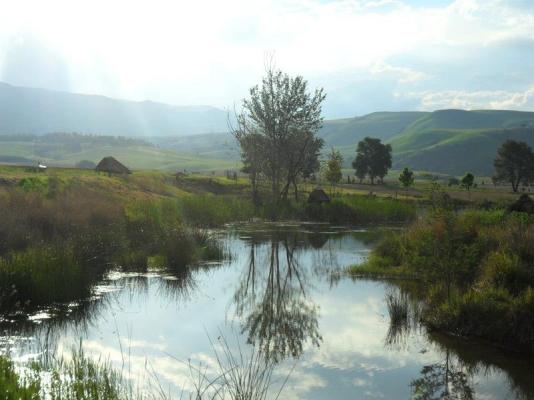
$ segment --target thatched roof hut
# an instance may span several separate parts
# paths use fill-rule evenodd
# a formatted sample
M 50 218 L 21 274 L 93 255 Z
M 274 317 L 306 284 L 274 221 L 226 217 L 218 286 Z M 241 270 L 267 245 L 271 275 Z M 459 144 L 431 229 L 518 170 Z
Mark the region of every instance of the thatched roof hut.
M 329 196 L 325 193 L 323 189 L 319 188 L 315 188 L 310 194 L 308 198 L 308 203 L 312 203 L 319 204 L 323 203 L 330 202 L 330 200 Z
M 534 214 L 534 201 L 526 194 L 522 194 L 518 199 L 518 200 L 511 205 L 509 207 L 509 211 L 522 212 L 524 212 L 530 214 Z
M 118 174 L 130 174 L 131 172 L 129 169 L 113 157 L 109 156 L 103 158 L 98 164 L 95 169 L 96 171 L 100 172 L 104 172 Z

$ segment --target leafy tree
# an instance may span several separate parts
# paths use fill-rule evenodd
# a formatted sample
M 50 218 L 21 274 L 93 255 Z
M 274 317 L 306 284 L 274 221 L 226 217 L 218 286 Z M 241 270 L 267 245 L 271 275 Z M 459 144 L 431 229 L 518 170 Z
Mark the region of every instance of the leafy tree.
M 522 183 L 526 185 L 534 180 L 534 154 L 531 148 L 527 143 L 510 140 L 506 140 L 498 150 L 496 159 L 494 161 L 495 173 L 494 177 L 495 179 L 494 183 L 499 182 L 507 182 L 511 183 L 513 191 L 517 192 L 519 185 Z
M 362 157 L 358 158 L 358 156 L 352 163 L 352 165 L 355 170 L 355 175 L 359 180 L 360 185 L 365 177 L 366 177 L 367 173 L 367 167 L 366 162 Z
M 358 143 L 358 146 L 356 151 L 357 155 L 352 164 L 356 174 L 361 181 L 365 176 L 369 176 L 372 185 L 376 177 L 382 182 L 392 164 L 391 150 L 392 151 L 391 145 L 387 144 L 387 145 L 382 144 L 380 139 L 367 137 Z
M 466 188 L 468 191 L 472 189 L 471 188 L 475 183 L 475 177 L 471 172 L 467 172 L 469 173 L 465 174 L 461 181 L 462 187 Z
M 461 180 L 461 185 L 467 189 L 469 192 L 470 188 L 474 185 L 474 179 L 475 179 L 473 174 L 468 172 L 465 175 Z
M 404 187 L 407 188 L 412 185 L 413 185 L 414 181 L 414 173 L 409 168 L 405 167 L 403 171 L 399 176 L 399 180 Z
M 301 76 L 291 77 L 270 67 L 262 81 L 262 85 L 251 88 L 249 98 L 244 100 L 242 112 L 236 116 L 237 127 L 232 131 L 241 147 L 242 159 L 249 174 L 255 174 L 253 179 L 265 178 L 270 184 L 272 200 L 275 203 L 287 199 L 290 187 L 294 187 L 297 195 L 297 182 L 300 177 L 310 176 L 319 169 L 318 157 L 324 142 L 315 135 L 322 125 L 321 105 L 325 98 L 324 89 L 317 89 L 312 94 L 308 90 L 307 82 Z
M 332 185 L 334 185 L 340 182 L 342 178 L 342 173 L 341 169 L 342 169 L 343 158 L 340 152 L 332 148 L 327 161 L 326 166 L 326 178 L 328 182 Z

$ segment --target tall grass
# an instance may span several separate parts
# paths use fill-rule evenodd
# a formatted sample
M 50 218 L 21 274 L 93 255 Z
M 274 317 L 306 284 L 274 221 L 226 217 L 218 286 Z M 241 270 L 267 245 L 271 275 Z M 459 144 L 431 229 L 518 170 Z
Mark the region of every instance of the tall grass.
M 38 248 L 29 248 L 23 251 L 12 253 L 6 258 L 0 258 L 0 308 L 5 309 L 22 305 L 31 307 L 32 303 L 39 304 L 66 301 L 89 295 L 88 278 L 78 261 L 74 256 L 72 250 L 58 247 L 40 247 Z
M 134 381 L 121 369 L 114 368 L 111 363 L 103 359 L 92 359 L 85 355 L 80 344 L 80 349 L 73 350 L 69 358 L 54 358 L 47 360 L 40 358 L 27 364 L 16 364 L 6 356 L 0 356 L 0 393 L 2 399 L 15 400 L 97 400 L 134 400 L 151 399 L 171 400 L 171 396 L 163 391 L 155 375 L 148 370 L 144 382 Z M 278 399 L 289 377 L 287 374 L 280 382 L 275 382 L 274 375 L 276 364 L 269 360 L 253 346 L 248 352 L 238 344 L 234 349 L 222 334 L 218 344 L 212 346 L 216 361 L 214 366 L 194 365 L 189 361 L 191 383 L 193 388 L 191 393 L 182 392 L 180 399 L 187 398 L 194 400 L 255 400 Z M 177 364 L 183 362 L 176 359 Z
M 534 353 L 534 247 L 534 218 L 525 214 L 505 213 L 501 211 L 470 210 L 459 215 L 446 210 L 437 210 L 411 226 L 404 232 L 386 236 L 382 243 L 372 253 L 368 263 L 362 267 L 352 267 L 351 272 L 358 274 L 388 275 L 417 277 L 422 282 L 420 294 L 427 304 L 427 309 L 423 316 L 426 323 L 433 328 L 465 336 L 479 337 L 505 347 L 513 348 Z
M 233 196 L 197 195 L 192 195 L 180 199 L 181 212 L 184 222 L 197 226 L 211 227 L 224 225 L 224 223 L 249 220 L 256 214 L 252 202 L 249 200 Z
M 236 349 L 233 348 L 224 335 L 220 335 L 218 345 L 212 345 L 216 360 L 215 370 L 209 371 L 201 365 L 197 366 L 189 364 L 194 387 L 193 400 L 264 400 L 271 398 L 275 400 L 279 398 L 288 380 L 289 374 L 276 386 L 273 377 L 276 365 L 274 361 L 270 359 L 256 347 L 252 346 L 248 352 L 242 348 L 236 336 Z
M 416 206 L 414 203 L 387 198 L 381 198 L 365 196 L 349 195 L 344 195 L 333 199 L 330 203 L 320 205 L 314 204 L 310 204 L 306 206 L 305 213 L 308 218 L 336 223 L 346 224 L 386 223 L 403 222 L 413 220 L 416 215 Z
M 65 302 L 86 297 L 90 292 L 91 286 L 109 269 L 119 265 L 125 268 L 147 269 L 149 257 L 160 256 L 165 260 L 162 266 L 176 271 L 200 260 L 222 257 L 223 253 L 217 241 L 201 233 L 200 229 L 192 229 L 183 222 L 182 207 L 179 200 L 166 198 L 145 200 L 117 198 L 110 193 L 76 187 L 59 191 L 52 197 L 45 196 L 37 191 L 17 188 L 0 191 L 0 297 L 0 311 L 39 306 L 57 302 Z M 223 219 L 230 218 L 234 214 L 226 215 Z

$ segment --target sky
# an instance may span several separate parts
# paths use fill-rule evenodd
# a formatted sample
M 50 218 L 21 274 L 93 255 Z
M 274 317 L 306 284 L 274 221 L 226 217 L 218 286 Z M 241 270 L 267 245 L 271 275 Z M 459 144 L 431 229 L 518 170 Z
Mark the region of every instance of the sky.
M 322 110 L 327 118 L 350 117 L 376 111 L 429 110 L 448 108 L 534 110 L 534 0 L 528 0 L 248 0 L 228 0 L 222 1 L 188 0 L 112 1 L 0 0 L 0 80 L 11 84 L 107 96 L 135 100 L 150 100 L 179 105 L 208 105 L 229 109 L 237 108 L 251 86 L 260 83 L 267 59 L 273 58 L 277 67 L 291 75 L 302 75 L 308 80 L 311 88 L 323 87 L 328 95 Z

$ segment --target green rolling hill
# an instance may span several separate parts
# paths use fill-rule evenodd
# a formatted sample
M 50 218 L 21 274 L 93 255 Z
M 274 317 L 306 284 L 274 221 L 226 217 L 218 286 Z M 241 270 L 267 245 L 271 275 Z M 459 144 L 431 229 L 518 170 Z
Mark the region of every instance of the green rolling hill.
M 423 170 L 446 174 L 461 175 L 468 171 L 481 175 L 492 175 L 493 160 L 499 146 L 507 139 L 523 140 L 534 146 L 534 112 L 490 110 L 473 111 L 455 110 L 442 110 L 433 112 L 379 112 L 360 117 L 335 120 L 326 120 L 318 135 L 325 140 L 325 151 L 329 151 L 330 147 L 335 147 L 340 150 L 345 160 L 345 166 L 349 168 L 354 157 L 357 142 L 367 136 L 380 138 L 393 146 L 394 169 L 399 169 L 408 166 L 417 170 Z M 185 152 L 201 157 L 234 160 L 239 158 L 239 151 L 232 137 L 227 133 L 221 133 L 176 137 L 146 138 L 161 147 L 179 152 Z
M 94 161 L 106 155 L 118 155 L 133 168 L 179 169 L 215 169 L 237 168 L 240 151 L 232 136 L 225 132 L 228 127 L 228 115 L 225 111 L 206 106 L 179 107 L 153 102 L 136 102 L 103 97 L 12 86 L 0 82 L 0 135 L 11 135 L 7 138 L 0 136 L 0 162 L 26 164 L 39 160 L 58 165 L 72 165 L 83 159 Z M 441 173 L 460 175 L 468 171 L 481 175 L 491 175 L 497 148 L 507 139 L 523 140 L 534 147 L 534 112 L 498 110 L 440 110 L 432 112 L 377 112 L 358 117 L 325 121 L 318 135 L 325 140 L 325 152 L 334 146 L 342 152 L 346 167 L 350 167 L 358 141 L 367 136 L 379 138 L 393 146 L 394 168 L 408 167 Z M 38 138 L 51 132 L 74 132 L 144 138 L 141 142 L 118 143 L 85 139 L 76 141 L 66 136 L 46 136 L 45 141 Z
M 508 139 L 524 141 L 534 147 L 534 112 L 529 112 L 494 110 L 466 111 L 462 110 L 439 110 L 424 116 L 409 125 L 399 134 L 387 141 L 393 146 L 394 162 L 394 167 L 398 169 L 407 166 L 416 169 L 459 175 L 469 171 L 479 175 L 491 175 L 493 170 L 493 160 L 499 146 Z
M 399 134 L 408 126 L 430 113 L 422 112 L 376 112 L 361 117 L 333 120 L 326 120 L 319 134 L 325 141 L 328 146 L 355 146 L 356 143 L 367 136 L 375 137 L 386 140 Z

